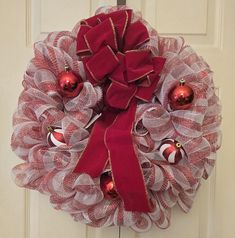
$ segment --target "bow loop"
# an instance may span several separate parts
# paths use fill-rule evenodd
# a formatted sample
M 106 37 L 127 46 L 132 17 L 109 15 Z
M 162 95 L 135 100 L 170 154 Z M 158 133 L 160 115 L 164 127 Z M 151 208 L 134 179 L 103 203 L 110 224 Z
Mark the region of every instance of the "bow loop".
M 86 25 L 92 27 L 93 27 L 99 24 L 100 23 L 102 18 L 106 16 L 107 15 L 103 13 L 99 13 L 101 14 L 98 14 L 87 19 L 82 20 L 81 23 L 82 25 Z
M 113 22 L 117 35 L 117 39 L 120 44 L 122 41 L 128 27 L 129 27 L 132 15 L 132 10 L 128 10 L 130 9 L 126 10 L 122 10 L 114 12 L 107 14 L 101 18 L 104 20 L 108 18 L 111 18 Z M 119 46 L 120 48 L 120 45 Z
M 150 55 L 151 54 L 150 51 L 146 50 L 134 50 L 132 51 L 127 51 L 125 55 L 126 63 L 127 79 L 128 83 L 131 83 L 138 80 L 143 78 L 150 73 L 153 72 L 153 68 L 152 61 Z
M 118 52 L 117 56 L 119 60 L 119 64 L 112 73 L 109 77 L 109 78 L 112 82 L 116 82 L 120 84 L 127 85 L 126 76 L 125 68 L 126 70 L 125 63 L 125 55 L 119 52 Z
M 127 29 L 124 39 L 125 44 L 124 45 L 123 51 L 131 50 L 136 49 L 140 46 L 150 40 L 149 35 L 147 29 L 143 23 L 139 21 L 138 21 L 131 24 L 130 25 Z
M 152 60 L 154 68 L 154 72 L 157 74 L 160 74 L 163 68 L 166 61 L 166 58 L 160 57 L 153 57 Z
M 97 83 L 102 82 L 105 77 L 105 76 L 109 74 L 116 68 L 119 63 L 119 61 L 118 57 L 117 57 L 109 46 L 105 46 L 99 51 L 95 54 L 90 59 L 89 58 L 85 64 L 87 71 L 89 71 L 90 74 L 93 80 L 94 83 L 94 81 Z
M 148 102 L 150 101 L 159 81 L 160 77 L 158 74 L 154 73 L 148 75 L 146 80 L 140 83 L 144 84 L 145 83 L 149 85 L 150 86 L 144 87 L 146 86 L 138 87 L 135 97 L 143 101 Z
M 110 17 L 108 19 L 102 22 L 91 29 L 84 35 L 85 40 L 89 49 L 90 49 L 91 53 L 95 53 L 105 46 L 110 46 L 112 49 L 117 51 L 118 49 L 118 47 L 116 38 L 116 34 L 113 23 Z
M 92 27 L 88 25 L 81 25 L 79 31 L 77 35 L 77 53 L 79 56 L 88 55 L 91 53 L 89 47 L 88 47 L 86 42 L 84 36 L 91 28 L 92 30 Z

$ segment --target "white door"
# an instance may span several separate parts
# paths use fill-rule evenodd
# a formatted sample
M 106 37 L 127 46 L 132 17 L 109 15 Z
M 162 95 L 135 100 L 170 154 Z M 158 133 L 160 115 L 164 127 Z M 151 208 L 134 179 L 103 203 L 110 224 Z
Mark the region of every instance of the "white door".
M 151 23 L 161 35 L 181 35 L 194 47 L 196 51 L 204 57 L 215 71 L 215 82 L 218 87 L 223 106 L 223 145 L 219 153 L 217 165 L 209 180 L 203 183 L 190 213 L 185 215 L 179 208 L 173 209 L 173 215 L 171 225 L 166 231 L 155 228 L 146 233 L 138 234 L 129 229 L 115 227 L 100 229 L 91 228 L 73 221 L 68 215 L 53 209 L 49 203 L 48 198 L 38 193 L 17 188 L 11 180 L 10 171 L 19 161 L 11 151 L 9 144 L 12 131 L 11 122 L 12 115 L 16 107 L 18 95 L 22 89 L 21 85 L 22 77 L 27 63 L 32 56 L 32 46 L 33 42 L 44 37 L 50 31 L 71 29 L 78 20 L 92 15 L 97 7 L 103 5 L 115 5 L 117 1 L 111 0 L 102 1 L 96 0 L 85 1 L 81 0 L 0 0 L 0 121 L 0 133 L 1 137 L 0 150 L 0 238 L 60 238 L 64 237 L 75 238 L 116 238 L 120 237 L 137 238 L 162 237 L 169 238 L 173 237 L 188 238 L 228 238 L 234 236 L 235 212 L 235 194 L 234 187 L 235 175 L 234 171 L 235 161 L 233 154 L 233 138 L 235 131 L 233 124 L 235 120 L 235 108 L 233 104 L 235 100 L 235 69 L 234 65 L 235 61 L 235 0 L 128 0 L 127 5 L 142 11 L 143 17 Z

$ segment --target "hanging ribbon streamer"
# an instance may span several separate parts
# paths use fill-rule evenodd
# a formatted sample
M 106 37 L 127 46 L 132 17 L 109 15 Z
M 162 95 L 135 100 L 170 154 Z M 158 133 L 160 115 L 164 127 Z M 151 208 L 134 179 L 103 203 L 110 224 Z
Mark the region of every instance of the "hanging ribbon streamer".
M 165 59 L 161 57 L 153 57 L 150 51 L 138 48 L 149 40 L 148 32 L 143 22 L 137 21 L 131 24 L 132 10 L 122 10 L 107 14 L 99 14 L 82 21 L 77 37 L 77 54 L 81 57 L 86 71 L 87 79 L 94 85 L 105 84 L 104 99 L 107 108 L 96 122 L 92 130 L 88 144 L 77 164 L 74 172 L 79 173 L 86 173 L 93 177 L 99 177 L 109 161 L 112 169 L 112 173 L 116 188 L 124 203 L 126 211 L 151 212 L 151 206 L 145 185 L 141 167 L 133 144 L 131 134 L 136 111 L 137 100 L 141 100 L 147 102 L 152 98 L 153 93 L 156 89 L 160 77 L 159 75 L 165 63 Z

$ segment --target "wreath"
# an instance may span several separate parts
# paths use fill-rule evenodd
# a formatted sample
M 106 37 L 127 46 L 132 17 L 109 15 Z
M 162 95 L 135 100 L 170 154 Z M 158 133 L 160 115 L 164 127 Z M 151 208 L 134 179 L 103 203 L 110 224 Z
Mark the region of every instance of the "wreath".
M 36 190 L 50 196 L 50 201 L 56 209 L 68 212 L 76 220 L 95 227 L 118 225 L 130 227 L 136 231 L 148 231 L 153 223 L 161 228 L 168 228 L 170 221 L 171 208 L 177 204 L 187 213 L 190 209 L 202 178 L 206 179 L 214 166 L 216 158 L 216 152 L 220 146 L 220 134 L 219 126 L 221 121 L 219 100 L 216 95 L 212 77 L 212 72 L 206 62 L 194 52 L 190 46 L 186 45 L 183 38 L 161 37 L 139 14 L 126 7 L 104 7 L 97 10 L 96 15 L 79 22 L 71 31 L 51 32 L 45 40 L 34 43 L 34 57 L 30 62 L 24 75 L 23 85 L 24 89 L 19 98 L 18 108 L 13 117 L 14 131 L 12 137 L 12 149 L 24 162 L 13 168 L 13 177 L 18 186 Z

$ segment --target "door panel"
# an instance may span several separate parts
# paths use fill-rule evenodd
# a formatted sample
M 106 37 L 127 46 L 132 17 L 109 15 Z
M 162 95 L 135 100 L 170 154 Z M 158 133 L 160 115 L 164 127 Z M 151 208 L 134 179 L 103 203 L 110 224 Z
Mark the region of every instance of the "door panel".
M 28 27 L 26 32 L 28 39 L 28 48 L 32 47 L 33 42 L 44 39 L 49 32 L 54 31 L 70 30 L 74 27 L 78 20 L 87 18 L 93 14 L 98 7 L 105 5 L 115 5 L 116 1 L 97 1 L 93 0 L 89 1 L 77 0 L 70 1 L 56 0 L 26 0 L 27 5 L 26 5 L 28 17 L 26 23 Z M 103 228 L 93 228 L 73 221 L 69 215 L 62 212 L 59 212 L 53 209 L 49 203 L 48 198 L 33 191 L 28 191 L 26 194 L 26 198 L 29 202 L 27 205 L 27 209 L 29 216 L 28 222 L 29 236 L 31 238 L 58 237 L 56 238 L 65 237 L 69 233 L 69 237 L 73 238 L 77 237 L 96 238 L 110 237 L 117 238 L 119 235 L 119 227 Z
M 125 238 L 146 238 L 159 237 L 170 238 L 175 237 L 175 234 L 177 234 L 177 237 L 186 238 L 186 237 L 195 238 L 199 238 L 215 237 L 212 235 L 213 230 L 210 229 L 213 224 L 214 220 L 214 215 L 212 209 L 214 205 L 214 184 L 215 183 L 211 184 L 214 179 L 215 173 L 213 173 L 212 178 L 206 183 L 203 184 L 195 200 L 193 207 L 189 213 L 185 214 L 179 207 L 175 207 L 172 211 L 171 225 L 168 229 L 164 230 L 154 227 L 148 232 L 139 234 L 127 228 L 121 228 L 120 237 Z

